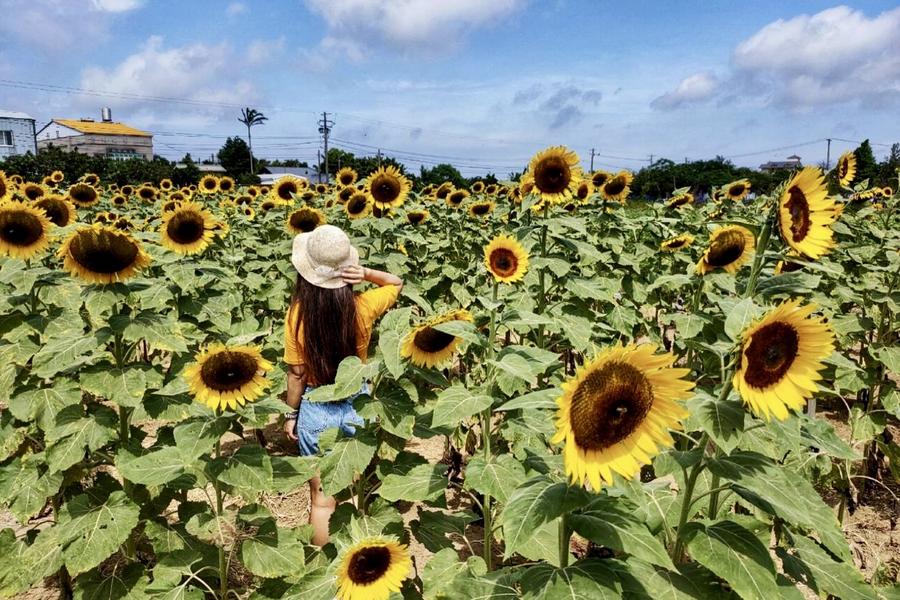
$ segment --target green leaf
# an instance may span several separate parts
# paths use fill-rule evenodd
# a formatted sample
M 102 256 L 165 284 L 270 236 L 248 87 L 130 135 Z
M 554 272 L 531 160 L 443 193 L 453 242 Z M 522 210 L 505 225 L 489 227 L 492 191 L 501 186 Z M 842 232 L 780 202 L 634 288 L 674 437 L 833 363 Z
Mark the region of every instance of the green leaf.
M 564 569 L 560 569 L 547 564 L 541 564 L 528 568 L 522 577 L 521 584 L 525 599 L 546 599 L 593 600 L 620 599 L 621 595 L 615 583 L 615 576 L 610 565 L 601 560 L 589 559 L 574 564 Z
M 289 494 L 306 484 L 316 473 L 313 459 L 309 457 L 291 456 L 271 456 L 272 474 L 272 483 L 268 491 L 276 493 Z
M 732 521 L 725 520 L 717 522 L 688 522 L 679 533 L 685 541 L 690 556 L 699 563 L 729 583 L 734 590 L 745 600 L 769 600 L 780 597 L 775 578 L 775 567 L 768 550 L 752 532 Z
M 54 386 L 46 388 L 33 389 L 17 394 L 10 399 L 9 410 L 19 420 L 28 422 L 36 421 L 41 428 L 46 431 L 54 427 L 58 412 L 68 406 L 77 404 L 81 401 L 82 393 L 75 383 L 69 380 L 63 379 L 55 382 Z
M 369 464 L 376 450 L 376 442 L 372 433 L 366 430 L 357 430 L 357 434 L 353 437 L 340 438 L 335 444 L 331 452 L 320 459 L 319 464 L 323 489 L 326 495 L 334 495 L 344 489 L 352 483 L 355 475 L 362 473 Z
M 694 398 L 688 400 L 687 404 L 692 420 L 696 421 L 697 425 L 710 435 L 717 445 L 726 452 L 731 452 L 739 443 L 744 427 L 746 412 L 741 402 L 727 400 L 720 402 L 708 394 L 698 392 Z
M 123 477 L 131 482 L 149 486 L 156 486 L 168 483 L 183 475 L 189 467 L 195 466 L 193 461 L 186 459 L 180 448 L 173 446 L 168 446 L 161 449 L 140 455 L 135 455 L 124 449 L 120 450 L 116 457 L 116 466 Z
M 380 351 L 385 365 L 392 377 L 396 379 L 400 378 L 404 372 L 404 365 L 400 356 L 401 338 L 396 332 L 390 331 L 385 331 L 379 336 L 378 345 Z
M 81 373 L 80 380 L 83 389 L 97 396 L 112 401 L 121 406 L 130 407 L 137 407 L 143 399 L 144 395 L 148 389 L 157 389 L 162 383 L 162 374 L 148 365 L 140 365 L 118 369 L 107 363 Z
M 482 394 L 473 394 L 460 383 L 440 392 L 434 407 L 431 427 L 435 428 L 446 425 L 459 425 L 467 418 L 482 411 L 491 406 L 493 397 Z
M 319 386 L 307 395 L 308 400 L 314 402 L 325 402 L 349 397 L 359 392 L 364 382 L 378 373 L 379 364 L 376 360 L 364 364 L 358 356 L 351 356 L 342 360 L 338 367 L 334 384 Z
M 463 536 L 468 524 L 477 518 L 472 512 L 465 510 L 450 512 L 445 512 L 438 510 L 427 510 L 424 505 L 417 506 L 418 518 L 410 523 L 410 529 L 417 540 L 431 552 L 438 552 L 443 549 L 453 549 L 455 536 Z
M 755 305 L 752 299 L 747 298 L 742 300 L 732 307 L 726 312 L 726 318 L 724 326 L 726 335 L 734 341 L 738 341 L 742 332 L 760 314 L 761 309 Z
M 86 415 L 80 406 L 67 407 L 57 414 L 56 425 L 45 434 L 48 444 L 46 453 L 51 472 L 61 472 L 84 460 L 85 451 L 95 451 L 118 436 L 118 413 L 107 407 L 100 405 L 92 408 L 92 412 Z
M 115 331 L 122 333 L 125 340 L 135 342 L 143 339 L 152 346 L 159 349 L 174 352 L 187 352 L 188 348 L 180 325 L 172 312 L 164 315 L 152 310 L 143 310 L 135 314 L 129 315 L 115 315 L 109 318 L 110 327 Z
M 48 497 L 57 493 L 63 482 L 63 477 L 61 473 L 53 473 L 43 469 L 43 454 L 26 454 L 25 456 L 15 458 L 7 464 L 0 467 L 0 503 L 7 503 L 10 511 L 21 523 L 25 523 L 44 508 Z
M 472 458 L 467 465 L 465 473 L 465 486 L 483 494 L 487 494 L 503 503 L 507 502 L 513 491 L 526 480 L 525 470 L 521 463 L 511 454 L 502 454 L 498 456 L 491 456 L 489 461 L 485 461 L 484 457 L 480 455 Z
M 179 425 L 174 430 L 175 445 L 187 461 L 210 453 L 214 447 L 216 442 L 229 429 L 229 420 L 224 418 L 199 418 Z
M 74 600 L 140 600 L 146 598 L 145 589 L 149 581 L 144 571 L 143 565 L 139 563 L 132 563 L 119 568 L 106 570 L 95 569 L 77 578 L 74 591 Z
M 475 325 L 471 322 L 459 320 L 452 320 L 444 323 L 436 324 L 433 328 L 437 330 L 462 339 L 471 343 L 480 343 L 484 341 L 482 336 L 478 332 Z
M 623 590 L 623 597 L 632 600 L 713 600 L 736 599 L 735 594 L 726 592 L 721 581 L 703 567 L 695 563 L 680 564 L 677 571 L 657 567 L 632 557 L 623 564 L 628 569 L 619 571 L 618 578 Z
M 241 558 L 244 565 L 250 572 L 257 576 L 266 578 L 285 577 L 302 577 L 304 573 L 305 557 L 304 542 L 300 535 L 299 530 L 282 528 L 277 527 L 274 520 L 268 518 L 258 529 L 254 536 L 244 541 L 241 545 Z
M 800 535 L 791 535 L 791 550 L 780 547 L 775 550 L 783 562 L 785 572 L 798 581 L 802 582 L 821 597 L 828 594 L 843 600 L 870 600 L 877 597 L 874 589 L 866 583 L 861 574 L 851 563 L 835 560 L 814 541 Z
M 815 532 L 833 553 L 846 560 L 850 558 L 849 548 L 834 514 L 806 478 L 784 466 L 775 464 L 770 458 L 753 452 L 738 451 L 728 456 L 709 461 L 709 468 L 712 473 L 732 482 L 735 492 L 755 506 L 792 524 Z
M 126 540 L 138 522 L 140 509 L 121 490 L 111 493 L 103 504 L 94 505 L 87 494 L 79 495 L 66 502 L 60 511 L 59 522 L 59 535 L 66 567 L 73 576 L 94 568 L 115 552 Z
M 16 536 L 12 529 L 3 529 L 0 533 L 0 555 L 3 559 L 0 563 L 0 596 L 13 596 L 25 592 L 31 587 L 57 572 L 63 564 L 63 560 L 58 538 L 58 527 L 49 527 L 38 532 L 31 545 L 16 540 Z
M 413 467 L 405 474 L 390 474 L 385 477 L 377 491 L 379 495 L 387 501 L 394 502 L 401 500 L 413 502 L 433 502 L 442 496 L 448 484 L 445 474 L 447 466 L 442 463 L 436 464 L 424 464 Z
M 243 497 L 251 498 L 269 489 L 273 478 L 273 468 L 267 452 L 259 446 L 255 445 L 241 446 L 234 454 L 213 462 L 212 468 L 218 480 L 234 488 L 235 493 L 240 493 Z
M 67 337 L 52 339 L 41 348 L 34 356 L 32 364 L 32 372 L 37 376 L 44 379 L 48 379 L 60 373 L 68 371 L 90 362 L 95 358 L 95 353 L 98 348 L 98 339 L 92 335 L 87 335 L 74 340 Z
M 703 329 L 707 322 L 707 318 L 702 315 L 690 313 L 678 313 L 673 315 L 671 319 L 679 335 L 682 340 L 689 340 L 695 338 Z
M 890 346 L 892 347 L 883 347 L 872 350 L 872 353 L 878 361 L 882 363 L 886 368 L 896 376 L 900 377 L 900 347 Z
M 357 409 L 358 414 L 366 420 L 371 421 L 377 418 L 381 427 L 390 433 L 404 439 L 410 439 L 413 435 L 416 418 L 415 405 L 406 390 L 397 383 L 389 381 L 383 381 L 378 388 L 376 397 L 372 398 L 360 397 L 360 401 L 355 404 L 362 404 Z
M 523 409 L 546 409 L 553 410 L 557 409 L 556 400 L 562 393 L 559 389 L 554 387 L 542 390 L 534 391 L 512 399 L 495 409 L 498 411 L 509 411 Z
M 458 575 L 468 570 L 465 562 L 460 561 L 457 551 L 452 548 L 444 548 L 431 557 L 425 565 L 422 577 L 424 592 L 423 599 L 428 600 L 433 600 L 444 597 L 443 593 L 447 588 L 449 583 Z

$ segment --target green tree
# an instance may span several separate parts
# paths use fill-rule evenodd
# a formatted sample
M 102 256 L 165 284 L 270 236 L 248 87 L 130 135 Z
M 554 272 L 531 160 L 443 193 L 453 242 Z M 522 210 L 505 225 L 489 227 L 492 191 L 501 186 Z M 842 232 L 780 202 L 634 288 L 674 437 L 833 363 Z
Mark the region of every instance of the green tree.
M 857 169 L 855 182 L 861 182 L 869 178 L 870 185 L 874 184 L 879 173 L 879 169 L 875 157 L 868 139 L 865 139 L 854 152 L 857 162 Z
M 900 143 L 893 143 L 890 152 L 886 159 L 879 166 L 878 185 L 885 186 L 890 186 L 896 190 L 898 186 L 898 179 L 900 168 Z
M 267 119 L 264 114 L 254 109 L 248 107 L 241 110 L 241 116 L 237 119 L 247 127 L 248 137 L 248 150 L 250 161 L 250 175 L 254 174 L 254 158 L 252 152 L 252 146 L 251 127 L 258 125 L 262 125 Z
M 454 166 L 446 163 L 441 163 L 427 170 L 424 166 L 420 167 L 420 182 L 422 186 L 431 184 L 438 185 L 448 181 L 458 188 L 466 186 L 466 180 Z
M 229 175 L 237 179 L 246 174 L 250 174 L 252 157 L 247 143 L 242 138 L 236 137 L 229 137 L 217 154 L 219 162 Z

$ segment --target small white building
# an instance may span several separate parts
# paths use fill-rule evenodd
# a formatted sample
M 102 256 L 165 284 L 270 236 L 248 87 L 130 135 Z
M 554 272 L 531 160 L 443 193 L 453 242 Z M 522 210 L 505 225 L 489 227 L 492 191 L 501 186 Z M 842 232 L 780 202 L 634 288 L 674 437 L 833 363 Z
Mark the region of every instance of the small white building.
M 35 120 L 27 114 L 20 112 L 7 111 L 0 109 L 0 161 L 8 156 L 18 155 L 37 152 L 36 143 Z
M 276 181 L 281 178 L 288 175 L 307 179 L 309 182 L 314 184 L 318 182 L 318 170 L 314 167 L 288 167 L 266 166 L 260 170 L 257 174 L 262 185 L 272 185 Z
M 105 107 L 101 112 L 101 122 L 90 119 L 54 119 L 37 132 L 37 147 L 43 149 L 55 146 L 67 151 L 78 151 L 88 155 L 117 159 L 142 158 L 148 160 L 153 159 L 152 134 L 112 120 L 111 111 Z

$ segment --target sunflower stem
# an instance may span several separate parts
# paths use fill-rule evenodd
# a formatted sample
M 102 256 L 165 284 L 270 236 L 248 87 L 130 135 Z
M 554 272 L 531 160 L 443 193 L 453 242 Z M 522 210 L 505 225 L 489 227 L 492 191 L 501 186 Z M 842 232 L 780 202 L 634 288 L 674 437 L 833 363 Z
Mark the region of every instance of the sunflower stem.
M 743 297 L 748 298 L 752 297 L 755 291 L 759 275 L 763 266 L 765 254 L 771 238 L 771 233 L 778 205 L 776 204 L 767 217 L 759 236 L 756 249 L 756 253 L 752 267 L 751 274 L 744 292 Z
M 538 306 L 538 314 L 543 315 L 547 304 L 546 294 L 545 279 L 546 267 L 542 266 L 539 271 L 539 285 Z M 541 224 L 540 247 L 540 252 L 541 258 L 546 258 L 547 226 L 545 222 Z M 538 347 L 544 348 L 545 327 L 542 323 L 538 328 Z M 545 219 L 547 215 L 547 207 L 545 204 L 544 212 Z
M 565 569 L 568 565 L 569 557 L 569 550 L 571 534 L 567 521 L 567 514 L 563 513 L 560 518 L 559 523 L 559 565 L 561 569 Z
M 224 540 L 220 539 L 217 547 L 218 553 L 219 579 L 220 583 L 219 590 L 219 596 L 221 600 L 226 599 L 228 592 L 228 577 L 226 557 L 224 545 Z M 213 482 L 216 498 L 216 515 L 220 523 L 223 511 L 224 499 L 220 484 L 219 483 L 217 477 L 213 477 Z M 221 454 L 221 440 L 219 439 L 215 443 L 214 458 L 218 460 Z
M 492 549 L 493 534 L 492 530 L 491 497 L 489 493 L 485 493 L 483 507 L 483 555 L 488 571 L 493 570 L 493 560 Z M 483 446 L 485 463 L 489 463 L 491 459 L 491 409 L 489 407 L 482 412 L 482 424 Z
M 704 459 L 702 455 L 696 464 L 694 464 L 686 480 L 684 495 L 682 502 L 679 520 L 676 532 L 676 541 L 673 548 L 672 555 L 672 559 L 677 563 L 681 563 L 684 548 L 683 533 L 683 529 L 690 515 L 690 511 L 693 501 L 693 495 L 697 480 L 705 465 Z M 705 432 L 698 443 L 698 447 L 701 448 L 701 454 L 710 437 Z

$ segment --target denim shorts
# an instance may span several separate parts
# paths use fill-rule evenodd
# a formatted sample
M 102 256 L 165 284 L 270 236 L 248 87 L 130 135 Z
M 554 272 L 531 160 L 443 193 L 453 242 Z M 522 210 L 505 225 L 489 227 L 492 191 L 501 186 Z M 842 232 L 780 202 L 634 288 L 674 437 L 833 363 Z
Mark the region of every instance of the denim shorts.
M 323 402 L 312 402 L 307 399 L 307 395 L 313 390 L 315 386 L 307 386 L 302 399 L 296 424 L 296 432 L 300 454 L 304 456 L 318 455 L 319 450 L 318 443 L 320 434 L 327 429 L 338 428 L 346 435 L 355 435 L 355 425 L 363 425 L 363 420 L 354 409 L 353 400 L 358 396 L 369 392 L 368 384 L 364 384 L 359 392 L 342 400 Z

